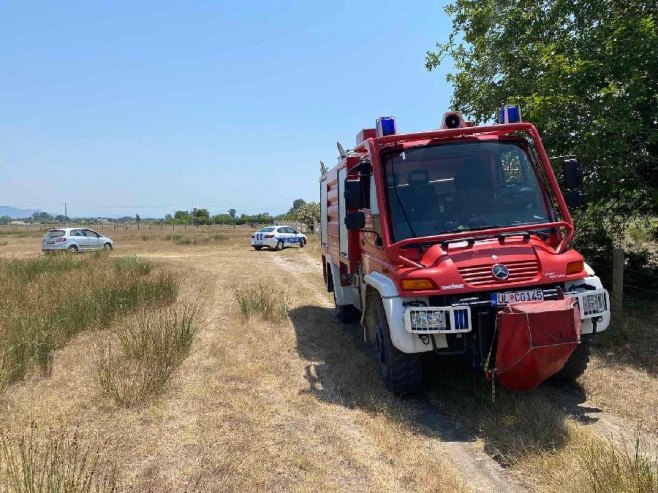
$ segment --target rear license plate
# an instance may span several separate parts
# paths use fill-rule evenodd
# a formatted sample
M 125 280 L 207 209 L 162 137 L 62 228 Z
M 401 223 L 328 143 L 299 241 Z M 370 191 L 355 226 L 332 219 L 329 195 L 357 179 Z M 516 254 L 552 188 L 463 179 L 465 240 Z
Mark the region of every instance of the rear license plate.
M 50 244 L 55 244 L 55 241 L 48 241 L 45 243 Z
M 536 290 L 532 290 L 498 293 L 493 293 L 491 296 L 491 301 L 494 306 L 505 305 L 518 302 L 537 301 L 544 301 L 543 290 L 538 289 Z

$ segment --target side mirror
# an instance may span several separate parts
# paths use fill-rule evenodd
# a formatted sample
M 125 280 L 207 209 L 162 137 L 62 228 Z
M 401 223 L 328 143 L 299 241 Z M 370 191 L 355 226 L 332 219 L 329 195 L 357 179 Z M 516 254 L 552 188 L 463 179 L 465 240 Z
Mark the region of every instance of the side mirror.
M 568 190 L 580 189 L 582 186 L 582 171 L 580 165 L 578 161 L 574 159 L 568 159 L 563 162 L 563 179 L 565 188 Z
M 586 204 L 586 198 L 581 190 L 571 190 L 563 194 L 566 203 L 569 208 L 576 209 L 584 207 Z
M 361 230 L 365 228 L 365 214 L 362 212 L 350 212 L 352 213 L 347 213 L 344 221 L 345 225 L 348 230 Z
M 362 208 L 363 204 L 362 200 L 363 194 L 360 180 L 345 180 L 345 184 L 344 195 L 346 207 L 348 209 L 358 209 Z

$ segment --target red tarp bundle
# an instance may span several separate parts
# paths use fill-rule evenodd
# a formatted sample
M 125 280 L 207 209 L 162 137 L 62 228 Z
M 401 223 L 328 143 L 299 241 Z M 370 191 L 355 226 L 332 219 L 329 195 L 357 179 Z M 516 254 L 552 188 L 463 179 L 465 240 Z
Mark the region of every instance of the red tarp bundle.
M 528 390 L 534 388 L 561 369 L 579 343 L 582 327 L 578 306 L 573 298 L 567 296 L 563 299 L 538 302 L 522 302 L 508 305 L 497 314 L 498 332 L 498 340 L 495 365 L 496 376 L 504 387 L 514 390 Z

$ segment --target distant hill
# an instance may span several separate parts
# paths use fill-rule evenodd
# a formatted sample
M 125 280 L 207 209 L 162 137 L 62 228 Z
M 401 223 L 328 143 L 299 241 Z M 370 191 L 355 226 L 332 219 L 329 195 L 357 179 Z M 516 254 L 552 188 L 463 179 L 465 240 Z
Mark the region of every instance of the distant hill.
M 21 209 L 8 206 L 0 206 L 0 216 L 8 216 L 15 219 L 20 219 L 27 218 L 31 217 L 34 212 L 40 212 L 39 210 L 31 209 Z

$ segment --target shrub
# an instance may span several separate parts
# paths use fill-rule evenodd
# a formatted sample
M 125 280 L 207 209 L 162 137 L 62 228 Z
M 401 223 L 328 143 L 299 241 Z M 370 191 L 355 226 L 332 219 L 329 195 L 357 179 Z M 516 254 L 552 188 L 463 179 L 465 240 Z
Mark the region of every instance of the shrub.
M 118 348 L 113 347 L 110 341 L 102 347 L 99 360 L 98 381 L 102 390 L 114 399 L 117 404 L 128 407 L 142 401 L 150 395 L 159 393 L 174 371 L 189 354 L 194 336 L 199 326 L 197 305 L 182 305 L 153 311 L 142 310 L 135 316 L 117 327 Z
M 242 315 L 247 319 L 256 314 L 260 314 L 265 319 L 270 319 L 279 320 L 287 317 L 289 308 L 289 297 L 286 292 L 275 288 L 268 284 L 261 282 L 259 283 L 248 283 L 236 288 L 234 292 Z

